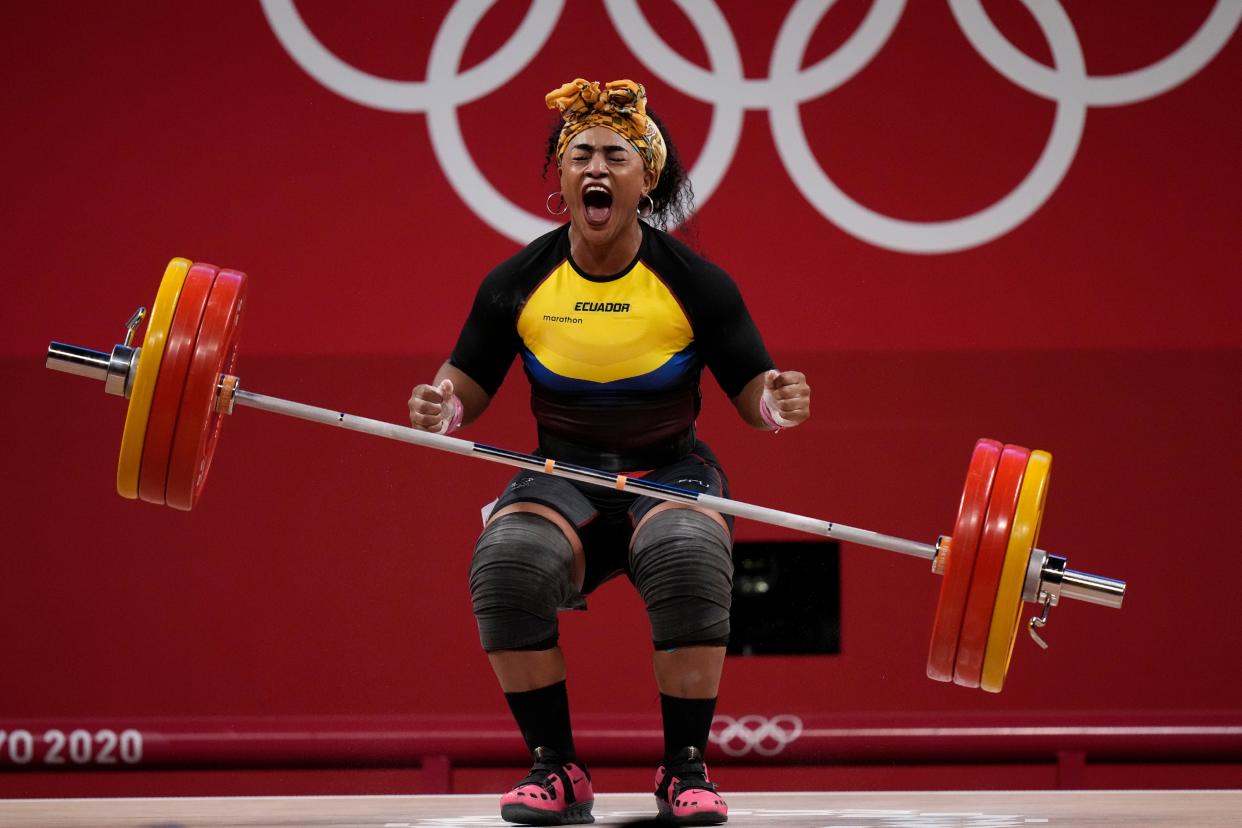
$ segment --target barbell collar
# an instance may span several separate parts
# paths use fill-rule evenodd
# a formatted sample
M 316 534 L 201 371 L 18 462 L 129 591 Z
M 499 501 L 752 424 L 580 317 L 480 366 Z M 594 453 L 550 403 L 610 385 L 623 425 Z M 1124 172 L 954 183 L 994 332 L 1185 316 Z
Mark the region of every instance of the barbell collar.
M 1055 606 L 1059 603 L 1061 595 L 1061 589 L 1068 560 L 1062 557 L 1049 554 L 1041 570 L 1040 581 L 1038 589 L 1037 602 Z
M 110 358 L 108 372 L 105 382 L 105 391 L 110 394 L 129 398 L 136 372 L 132 370 L 138 359 L 142 348 L 133 348 L 126 345 L 115 345 Z
M 134 373 L 132 369 L 142 349 L 120 344 L 114 346 L 111 354 L 58 342 L 50 342 L 45 363 L 47 368 L 105 382 L 106 393 L 128 398 L 132 385 Z
M 1049 559 L 1049 555 L 1044 549 L 1034 548 L 1028 560 L 1027 569 L 1022 597 L 1023 602 L 1031 603 L 1038 602 L 1043 578 L 1043 570 Z
M 1127 586 L 1126 582 L 1092 574 L 1069 569 L 1065 558 L 1050 554 L 1044 550 L 1035 547 L 1030 555 L 1022 599 L 1025 603 L 1043 603 L 1047 600 L 1051 606 L 1056 606 L 1060 600 L 1066 598 L 1116 609 L 1121 608 Z

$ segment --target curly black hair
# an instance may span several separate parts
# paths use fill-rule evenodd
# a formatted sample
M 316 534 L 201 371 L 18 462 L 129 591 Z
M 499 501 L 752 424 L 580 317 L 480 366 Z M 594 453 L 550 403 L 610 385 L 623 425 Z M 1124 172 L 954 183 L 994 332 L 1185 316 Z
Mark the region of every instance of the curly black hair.
M 682 164 L 674 143 L 660 118 L 649 109 L 646 116 L 653 120 L 662 134 L 667 152 L 665 164 L 656 187 L 650 194 L 654 206 L 651 215 L 645 218 L 651 224 L 663 230 L 675 228 L 690 240 L 696 236 L 691 221 L 694 210 L 694 195 L 692 185 Z M 543 173 L 546 179 L 549 169 L 557 165 L 556 151 L 564 122 L 558 117 L 553 125 L 547 141 Z

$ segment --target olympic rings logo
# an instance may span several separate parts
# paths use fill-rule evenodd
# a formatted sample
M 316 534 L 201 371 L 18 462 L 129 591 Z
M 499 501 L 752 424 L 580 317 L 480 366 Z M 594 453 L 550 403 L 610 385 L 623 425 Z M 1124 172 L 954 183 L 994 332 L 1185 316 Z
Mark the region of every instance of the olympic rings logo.
M 1218 0 L 1196 33 L 1169 55 L 1141 69 L 1113 75 L 1088 75 L 1076 29 L 1058 0 L 1021 0 L 1051 46 L 1052 69 L 1030 58 L 1008 41 L 983 10 L 982 0 L 947 0 L 950 10 L 968 41 L 993 69 L 1020 88 L 1057 104 L 1052 129 L 1038 161 L 1014 189 L 978 212 L 950 220 L 919 222 L 892 218 L 854 200 L 829 177 L 813 154 L 801 122 L 799 105 L 826 95 L 850 80 L 884 47 L 903 12 L 907 0 L 875 0 L 857 30 L 833 53 L 805 69 L 801 66 L 811 36 L 835 0 L 796 0 L 779 29 L 765 80 L 745 78 L 734 32 L 713 0 L 675 0 L 706 46 L 710 70 L 685 59 L 655 31 L 634 0 L 603 0 L 616 30 L 647 68 L 672 87 L 714 107 L 706 142 L 690 174 L 700 206 L 708 201 L 725 176 L 738 146 L 745 110 L 766 110 L 778 154 L 797 189 L 824 218 L 856 237 L 881 248 L 915 254 L 939 254 L 974 248 L 1008 233 L 1040 209 L 1058 187 L 1076 155 L 1089 107 L 1124 106 L 1161 95 L 1193 76 L 1223 48 L 1242 19 L 1242 0 Z M 435 155 L 459 197 L 496 231 L 522 245 L 555 225 L 509 201 L 485 178 L 465 149 L 456 108 L 496 91 L 518 74 L 543 47 L 560 17 L 565 0 L 533 0 L 521 24 L 498 51 L 463 73 L 458 71 L 467 40 L 496 0 L 463 0 L 452 7 L 435 36 L 424 81 L 396 81 L 365 73 L 339 59 L 317 39 L 299 16 L 293 0 L 262 0 L 263 11 L 278 40 L 299 66 L 328 89 L 356 103 L 385 111 L 425 113 Z
M 744 756 L 752 752 L 764 757 L 775 756 L 800 737 L 803 731 L 803 724 L 800 718 L 794 715 L 778 715 L 771 718 L 752 714 L 737 719 L 719 714 L 714 717 L 709 738 L 712 743 L 718 745 L 725 754 L 734 757 Z

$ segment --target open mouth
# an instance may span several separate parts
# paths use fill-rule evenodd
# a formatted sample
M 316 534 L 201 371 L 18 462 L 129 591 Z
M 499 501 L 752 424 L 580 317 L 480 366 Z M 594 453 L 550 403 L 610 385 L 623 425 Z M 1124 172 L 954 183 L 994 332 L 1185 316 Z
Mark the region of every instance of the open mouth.
M 587 222 L 592 225 L 604 225 L 610 217 L 613 202 L 613 198 L 610 192 L 602 186 L 590 186 L 584 191 L 583 200 L 584 213 Z

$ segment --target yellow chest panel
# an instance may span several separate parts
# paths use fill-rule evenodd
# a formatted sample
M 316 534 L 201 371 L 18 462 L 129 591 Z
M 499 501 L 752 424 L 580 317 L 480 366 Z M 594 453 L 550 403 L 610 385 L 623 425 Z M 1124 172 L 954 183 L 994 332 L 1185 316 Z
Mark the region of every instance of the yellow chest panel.
M 517 320 L 517 331 L 530 355 L 544 368 L 563 378 L 605 383 L 637 377 L 655 371 L 692 343 L 694 333 L 682 308 L 668 288 L 641 260 L 623 277 L 600 283 L 581 277 L 566 260 L 552 272 L 528 298 Z

